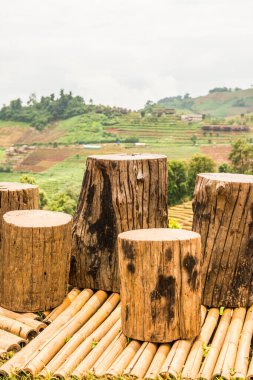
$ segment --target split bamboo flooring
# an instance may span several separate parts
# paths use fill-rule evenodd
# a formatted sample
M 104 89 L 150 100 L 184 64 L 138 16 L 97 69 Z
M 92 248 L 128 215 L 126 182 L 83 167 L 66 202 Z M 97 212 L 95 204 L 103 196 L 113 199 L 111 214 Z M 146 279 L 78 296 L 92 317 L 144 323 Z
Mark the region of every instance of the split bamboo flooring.
M 51 377 L 61 379 L 94 378 L 113 379 L 173 379 L 197 379 L 201 380 L 224 379 L 228 380 L 237 379 L 253 379 L 252 339 L 253 335 L 253 306 L 249 308 L 224 309 L 212 308 L 208 310 L 202 305 L 201 312 L 202 329 L 199 336 L 193 340 L 178 340 L 171 343 L 158 344 L 128 339 L 121 331 L 121 307 L 119 294 L 87 289 L 81 290 L 74 288 L 69 293 L 61 305 L 55 309 L 44 313 L 44 317 L 33 313 L 16 313 L 0 308 L 0 355 L 3 363 L 0 367 L 0 375 L 6 378 L 20 375 L 37 376 L 47 380 Z M 189 205 L 176 206 L 177 215 Z M 178 216 L 178 220 L 184 221 L 184 217 Z M 173 208 L 169 214 L 173 217 Z
M 0 315 L 9 319 L 12 323 L 1 325 L 0 336 L 0 354 L 3 359 L 11 352 L 15 352 L 12 357 L 0 366 L 0 375 L 4 377 L 26 374 L 30 376 L 39 376 L 45 379 L 52 377 L 62 379 L 91 378 L 102 378 L 119 379 L 119 377 L 145 379 L 169 378 L 180 379 L 249 379 L 253 378 L 252 338 L 253 334 L 253 306 L 249 308 L 224 309 L 212 308 L 208 310 L 202 305 L 201 312 L 202 327 L 200 335 L 194 340 L 178 340 L 168 344 L 158 344 L 128 339 L 122 332 L 120 315 L 121 311 L 120 296 L 116 293 L 110 294 L 104 291 L 94 291 L 87 289 L 80 291 L 74 288 L 70 292 L 61 306 L 51 312 L 42 322 L 22 314 L 10 313 L 1 308 Z M 30 336 L 22 338 L 22 329 L 16 329 L 17 324 L 22 327 L 26 326 L 25 332 L 30 328 L 36 337 Z

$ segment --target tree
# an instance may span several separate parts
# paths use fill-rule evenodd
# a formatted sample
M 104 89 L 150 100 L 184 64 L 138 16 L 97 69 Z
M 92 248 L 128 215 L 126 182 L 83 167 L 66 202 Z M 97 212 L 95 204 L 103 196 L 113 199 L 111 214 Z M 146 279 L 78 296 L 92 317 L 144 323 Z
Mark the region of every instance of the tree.
M 209 157 L 205 155 L 199 154 L 195 154 L 189 162 L 188 167 L 188 178 L 187 182 L 188 188 L 188 193 L 190 197 L 192 197 L 194 192 L 195 182 L 197 174 L 208 172 L 206 173 L 214 172 L 216 167 L 215 162 Z
M 229 156 L 230 161 L 231 159 L 233 171 L 237 173 L 248 174 L 252 174 L 253 172 L 253 146 L 249 144 L 244 140 L 239 139 L 233 144 L 232 145 L 232 150 Z
M 228 173 L 233 171 L 231 166 L 227 163 L 223 163 L 219 166 L 218 171 L 221 173 Z
M 177 204 L 182 203 L 187 195 L 187 166 L 185 162 L 177 160 L 173 160 L 169 162 L 168 169 L 168 201 L 169 205 L 173 205 Z
M 191 140 L 194 146 L 195 145 L 196 145 L 197 140 L 197 136 L 196 135 L 192 135 Z

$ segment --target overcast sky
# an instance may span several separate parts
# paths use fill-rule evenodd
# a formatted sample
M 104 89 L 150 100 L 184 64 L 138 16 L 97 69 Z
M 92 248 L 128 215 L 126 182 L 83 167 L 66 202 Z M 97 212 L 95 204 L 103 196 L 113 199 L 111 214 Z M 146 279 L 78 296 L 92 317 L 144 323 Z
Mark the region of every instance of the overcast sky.
M 253 0 L 247 0 L 21 0 L 1 0 L 0 17 L 0 105 L 20 96 L 25 101 L 33 91 L 39 96 L 58 92 L 61 88 L 83 96 L 87 101 L 91 98 L 97 103 L 141 108 L 148 99 L 155 100 L 168 96 L 189 93 L 193 96 L 206 94 L 211 87 L 223 86 L 248 88 L 253 82 Z

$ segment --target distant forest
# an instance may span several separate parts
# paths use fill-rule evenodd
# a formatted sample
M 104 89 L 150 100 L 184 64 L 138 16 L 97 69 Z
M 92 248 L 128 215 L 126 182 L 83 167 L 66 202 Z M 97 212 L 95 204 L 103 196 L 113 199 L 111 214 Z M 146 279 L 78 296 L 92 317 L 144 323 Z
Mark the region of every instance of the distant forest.
M 55 121 L 91 112 L 102 113 L 108 116 L 112 116 L 113 117 L 119 115 L 126 114 L 131 111 L 129 109 L 118 107 L 113 107 L 98 105 L 93 105 L 92 98 L 87 105 L 81 96 L 73 96 L 72 92 L 66 93 L 62 89 L 58 97 L 54 94 L 47 96 L 42 96 L 39 101 L 34 93 L 31 95 L 27 103 L 24 106 L 20 98 L 10 101 L 9 105 L 4 105 L 0 110 L 0 120 L 9 120 L 21 122 L 26 122 L 38 130 L 42 130 L 47 125 Z

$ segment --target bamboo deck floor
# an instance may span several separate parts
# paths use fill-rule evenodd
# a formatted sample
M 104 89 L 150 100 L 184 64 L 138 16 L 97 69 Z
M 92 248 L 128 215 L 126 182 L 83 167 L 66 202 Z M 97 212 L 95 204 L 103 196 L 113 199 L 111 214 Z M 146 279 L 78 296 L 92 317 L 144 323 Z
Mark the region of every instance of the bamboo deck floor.
M 14 377 L 19 375 L 38 376 L 47 379 L 51 377 L 63 379 L 94 378 L 121 379 L 127 378 L 150 379 L 168 378 L 181 379 L 253 379 L 252 339 L 253 335 L 253 308 L 222 309 L 212 308 L 207 310 L 203 305 L 201 309 L 202 327 L 200 335 L 194 340 L 178 340 L 169 344 L 157 344 L 127 339 L 121 331 L 120 310 L 120 296 L 116 293 L 110 294 L 100 290 L 96 292 L 89 289 L 82 290 L 72 289 L 62 304 L 51 312 L 45 312 L 42 321 L 36 321 L 43 315 L 11 313 L 0 307 L 0 354 L 3 359 L 0 368 L 0 375 L 6 377 Z M 181 210 L 189 210 L 188 205 L 176 206 L 177 215 Z M 12 350 L 16 351 L 12 357 Z M 180 223 L 180 214 L 178 218 Z
M 130 340 L 121 332 L 120 309 L 120 298 L 117 293 L 109 294 L 103 291 L 94 292 L 88 289 L 81 291 L 73 289 L 62 305 L 49 314 L 44 320 L 46 324 L 50 323 L 47 327 L 41 326 L 42 331 L 27 344 L 26 339 L 21 339 L 23 347 L 0 367 L 0 374 L 5 377 L 26 373 L 32 376 L 39 375 L 43 378 L 56 377 L 63 379 L 72 378 L 125 378 L 153 379 L 157 378 L 202 379 L 222 378 L 227 379 L 239 378 L 244 379 L 253 377 L 253 359 L 251 363 L 251 342 L 253 331 L 253 307 L 248 309 L 242 308 L 221 310 L 214 308 L 207 310 L 203 305 L 201 310 L 202 324 L 201 334 L 194 340 L 180 340 L 167 344 L 158 344 Z M 0 319 L 0 347 L 2 344 L 1 331 L 11 331 L 9 326 L 3 324 Z M 11 335 L 17 338 L 23 333 L 21 328 Z M 31 315 L 26 317 L 26 327 L 28 322 L 36 322 Z M 18 321 L 13 319 L 16 315 L 12 314 L 12 328 Z

